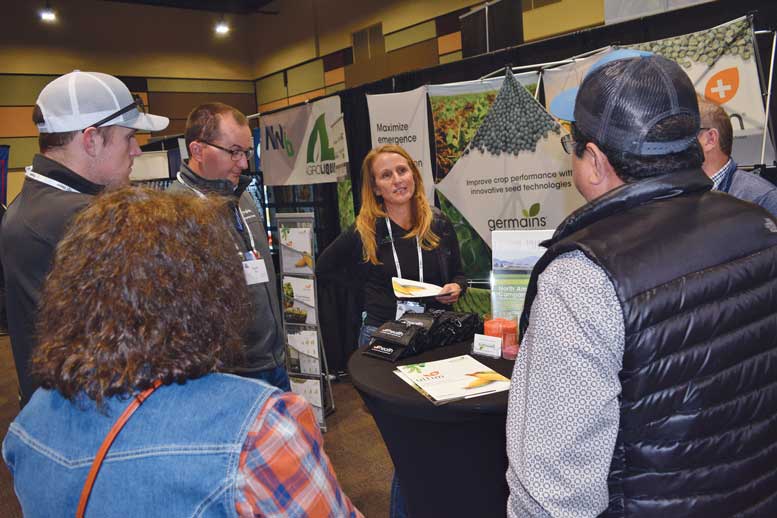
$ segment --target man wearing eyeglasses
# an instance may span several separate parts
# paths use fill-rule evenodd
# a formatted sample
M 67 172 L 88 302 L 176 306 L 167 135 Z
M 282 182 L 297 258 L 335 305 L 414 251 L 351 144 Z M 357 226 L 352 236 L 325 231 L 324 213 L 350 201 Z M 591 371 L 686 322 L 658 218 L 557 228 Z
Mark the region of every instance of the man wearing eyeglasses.
M 248 169 L 253 150 L 250 129 L 245 115 L 233 107 L 222 103 L 207 103 L 194 108 L 187 120 L 185 136 L 189 159 L 183 162 L 176 181 L 169 187 L 171 191 L 187 192 L 202 197 L 212 194 L 224 196 L 232 200 L 229 217 L 235 251 L 241 256 L 248 289 L 253 304 L 251 321 L 244 336 L 244 356 L 238 364 L 226 366 L 236 374 L 263 380 L 286 391 L 291 389 L 285 365 L 285 350 L 275 272 L 260 211 L 246 189 L 252 178 L 241 173 Z
M 701 130 L 698 138 L 704 154 L 703 170 L 712 179 L 715 189 L 732 195 L 738 198 L 758 204 L 777 217 L 777 186 L 754 173 L 749 173 L 739 169 L 731 156 L 733 143 L 733 130 L 731 122 L 723 107 L 699 95 L 698 99 L 701 117 Z
M 590 69 L 579 88 L 562 93 L 551 102 L 551 113 L 572 123 L 572 134 L 563 138 L 564 147 L 572 155 L 573 181 L 588 203 L 567 217 L 544 245 L 547 249 L 532 272 L 521 320 L 521 346 L 512 376 L 507 419 L 508 518 L 565 517 L 684 517 L 777 516 L 777 387 L 777 221 L 763 208 L 711 190 L 713 184 L 702 169 L 702 155 L 697 138 L 701 120 L 693 84 L 678 64 L 663 57 L 620 49 L 601 59 Z
M 28 361 L 35 345 L 34 325 L 40 290 L 51 265 L 54 251 L 72 217 L 89 203 L 92 197 L 107 188 L 112 189 L 128 184 L 134 158 L 141 154 L 135 135 L 136 130 L 160 131 L 167 127 L 169 118 L 144 113 L 142 104 L 118 78 L 102 73 L 76 71 L 54 79 L 40 93 L 33 111 L 33 121 L 39 129 L 39 152 L 27 169 L 22 190 L 9 206 L 0 231 L 0 252 L 5 278 L 9 333 L 19 382 L 21 406 L 25 405 L 37 387 L 28 372 Z M 73 304 L 79 303 L 75 291 Z

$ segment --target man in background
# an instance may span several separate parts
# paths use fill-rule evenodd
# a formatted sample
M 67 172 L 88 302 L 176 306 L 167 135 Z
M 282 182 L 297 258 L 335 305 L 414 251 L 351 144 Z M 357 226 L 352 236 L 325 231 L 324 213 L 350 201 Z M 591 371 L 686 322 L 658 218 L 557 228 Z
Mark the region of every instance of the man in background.
M 20 387 L 21 406 L 25 405 L 38 385 L 28 375 L 28 363 L 35 344 L 34 328 L 41 287 L 50 268 L 55 249 L 73 216 L 88 204 L 93 197 L 104 189 L 127 185 L 134 158 L 142 154 L 135 136 L 136 130 L 159 131 L 168 126 L 169 118 L 144 113 L 142 102 L 134 98 L 127 87 L 116 77 L 96 72 L 82 72 L 77 70 L 52 80 L 40 93 L 33 112 L 33 120 L 39 130 L 39 152 L 28 170 L 20 193 L 9 206 L 0 229 L 0 257 L 4 271 L 9 334 Z M 78 304 L 78 293 L 73 293 L 73 303 Z
M 176 181 L 171 185 L 170 190 L 188 192 L 201 197 L 213 194 L 230 198 L 230 225 L 235 252 L 241 255 L 252 306 L 251 320 L 244 336 L 243 359 L 236 365 L 227 366 L 228 370 L 240 375 L 263 380 L 288 392 L 291 388 L 285 365 L 285 347 L 275 273 L 261 214 L 246 188 L 252 180 L 241 173 L 249 168 L 248 162 L 253 152 L 250 129 L 245 115 L 234 107 L 221 103 L 207 103 L 194 108 L 188 118 L 185 131 L 185 139 L 189 155 L 189 162 L 183 162 Z
M 721 106 L 703 97 L 698 96 L 702 127 L 698 137 L 704 153 L 703 171 L 713 180 L 715 190 L 725 192 L 743 200 L 758 204 L 777 217 L 777 186 L 765 179 L 753 173 L 749 173 L 738 169 L 737 165 L 731 157 L 733 141 L 733 128 L 729 117 Z
M 644 517 L 777 516 L 777 313 L 777 220 L 761 207 L 711 191 L 712 183 L 701 169 L 702 153 L 697 140 L 701 121 L 693 84 L 678 64 L 663 57 L 616 50 L 595 64 L 577 89 L 552 100 L 551 113 L 572 123 L 572 133 L 561 138 L 565 150 L 572 155 L 573 182 L 588 202 L 564 220 L 544 246 L 549 247 L 532 272 L 521 320 L 522 346 L 513 372 L 507 417 L 508 517 Z

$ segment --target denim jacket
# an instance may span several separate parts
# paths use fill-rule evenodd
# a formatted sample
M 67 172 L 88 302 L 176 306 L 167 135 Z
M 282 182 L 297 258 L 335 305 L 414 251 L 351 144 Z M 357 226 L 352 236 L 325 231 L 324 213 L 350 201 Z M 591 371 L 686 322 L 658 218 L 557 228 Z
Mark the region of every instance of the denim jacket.
M 175 384 L 158 388 L 129 420 L 111 447 L 98 475 L 89 500 L 86 516 L 115 517 L 165 516 L 170 517 L 237 517 L 236 505 L 239 458 L 249 429 L 269 397 L 277 390 L 261 382 L 225 374 L 212 374 L 180 385 Z M 97 450 L 116 419 L 129 404 L 129 400 L 108 399 L 103 413 L 97 410 L 93 401 L 81 397 L 76 403 L 66 400 L 55 390 L 38 389 L 29 403 L 12 423 L 3 444 L 3 457 L 14 477 L 14 487 L 26 518 L 74 516 L 83 485 Z

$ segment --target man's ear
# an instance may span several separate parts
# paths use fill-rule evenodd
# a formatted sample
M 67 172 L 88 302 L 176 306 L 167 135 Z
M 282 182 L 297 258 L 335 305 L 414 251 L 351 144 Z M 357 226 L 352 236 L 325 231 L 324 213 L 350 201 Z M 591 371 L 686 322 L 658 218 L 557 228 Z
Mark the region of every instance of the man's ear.
M 700 143 L 704 152 L 706 153 L 719 147 L 720 136 L 718 130 L 714 128 L 710 128 L 702 132 L 699 138 Z
M 588 161 L 589 166 L 586 170 L 586 181 L 593 186 L 600 186 L 605 181 L 607 173 L 607 167 L 611 168 L 607 158 L 598 146 L 592 142 L 588 142 L 586 145 L 583 159 Z
M 190 159 L 194 158 L 193 159 L 199 162 L 203 161 L 202 160 L 202 152 L 203 144 L 195 139 L 194 141 L 190 142 L 188 147 Z
M 586 152 L 591 158 L 593 167 L 589 167 L 588 181 L 594 188 L 602 190 L 601 194 L 621 185 L 624 183 L 610 163 L 608 158 L 598 146 L 594 142 L 589 142 L 586 146 Z
M 81 139 L 81 146 L 86 154 L 92 157 L 96 157 L 103 144 L 103 137 L 95 127 L 89 127 L 76 137 Z

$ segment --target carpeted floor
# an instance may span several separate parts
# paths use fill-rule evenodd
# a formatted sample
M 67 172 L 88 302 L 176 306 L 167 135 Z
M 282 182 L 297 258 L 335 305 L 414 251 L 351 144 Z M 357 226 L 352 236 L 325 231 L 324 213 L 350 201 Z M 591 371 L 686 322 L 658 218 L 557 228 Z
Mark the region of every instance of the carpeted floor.
M 389 489 L 393 468 L 391 461 L 382 439 L 371 416 L 353 387 L 347 379 L 333 384 L 333 392 L 336 409 L 327 419 L 328 430 L 324 435 L 325 449 L 331 460 L 341 485 L 346 493 L 367 518 L 383 518 L 388 517 Z M 4 438 L 10 423 L 18 412 L 17 383 L 8 337 L 0 335 L 0 438 Z M 4 465 L 0 469 L 0 518 L 20 518 L 22 514 L 14 493 L 10 473 Z

